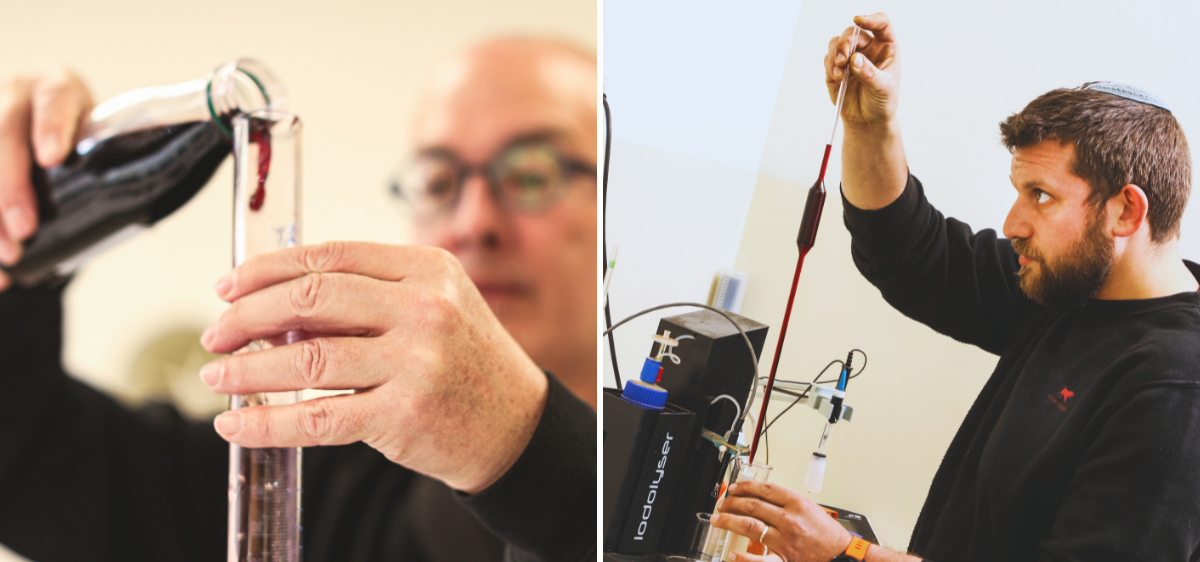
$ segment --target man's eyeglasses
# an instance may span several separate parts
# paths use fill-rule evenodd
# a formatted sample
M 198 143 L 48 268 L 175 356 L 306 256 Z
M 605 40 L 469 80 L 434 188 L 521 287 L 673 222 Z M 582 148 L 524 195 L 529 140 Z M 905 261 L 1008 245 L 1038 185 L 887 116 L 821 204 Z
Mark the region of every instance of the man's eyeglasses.
M 541 142 L 525 142 L 509 146 L 490 162 L 474 165 L 464 163 L 454 155 L 445 151 L 432 151 L 420 154 L 393 178 L 390 187 L 391 193 L 412 208 L 418 216 L 432 216 L 445 214 L 455 207 L 468 177 L 475 172 L 487 177 L 490 192 L 495 202 L 505 210 L 521 212 L 538 212 L 546 209 L 564 193 L 575 175 L 584 175 L 594 178 L 596 173 L 595 165 L 563 156 L 552 144 Z

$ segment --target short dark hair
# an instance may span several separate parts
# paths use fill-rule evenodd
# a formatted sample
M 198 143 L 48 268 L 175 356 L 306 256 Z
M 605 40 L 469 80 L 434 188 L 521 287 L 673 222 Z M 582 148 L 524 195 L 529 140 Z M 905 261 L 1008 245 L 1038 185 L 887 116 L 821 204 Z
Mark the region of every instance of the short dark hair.
M 1120 192 L 1123 185 L 1134 184 L 1143 189 L 1149 202 L 1148 219 L 1152 241 L 1159 243 L 1179 234 L 1180 223 L 1191 191 L 1191 160 L 1185 136 L 1178 122 L 1169 111 L 1155 106 L 1086 88 L 1090 83 L 1078 88 L 1053 90 L 1036 98 L 1023 109 L 1000 123 L 1003 144 L 1011 151 L 1051 140 L 1074 146 L 1074 158 L 1070 165 L 1072 173 L 1085 180 L 1092 190 L 1087 203 L 1096 207 Z

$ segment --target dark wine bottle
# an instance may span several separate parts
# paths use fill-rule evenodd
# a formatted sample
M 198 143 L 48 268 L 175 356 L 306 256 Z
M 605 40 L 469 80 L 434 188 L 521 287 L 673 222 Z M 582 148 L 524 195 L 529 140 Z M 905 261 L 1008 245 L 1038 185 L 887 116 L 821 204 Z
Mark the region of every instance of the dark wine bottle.
M 232 148 L 229 125 L 233 116 L 267 107 L 278 108 L 285 102 L 282 87 L 261 64 L 244 59 L 220 67 L 207 79 L 130 91 L 97 106 L 80 142 L 62 165 L 46 170 L 35 167 L 31 175 L 38 203 L 39 228 L 25 243 L 21 261 L 4 271 L 19 285 L 32 286 L 62 281 L 92 256 L 173 213 L 193 197 L 210 179 Z

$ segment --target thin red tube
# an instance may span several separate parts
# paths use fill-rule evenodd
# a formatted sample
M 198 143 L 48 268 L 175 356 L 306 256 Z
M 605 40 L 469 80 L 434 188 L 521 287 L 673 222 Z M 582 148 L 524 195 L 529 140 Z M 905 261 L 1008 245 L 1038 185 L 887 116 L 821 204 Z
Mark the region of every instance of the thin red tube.
M 764 391 L 759 415 L 752 441 L 749 460 L 753 462 L 760 436 L 765 422 L 767 409 L 790 319 L 792 309 L 805 257 L 814 244 L 825 196 L 823 181 L 831 152 L 832 144 L 826 144 L 818 180 L 810 191 L 804 212 L 805 219 L 801 225 L 801 231 L 798 238 L 799 256 L 770 372 Z
M 823 183 L 841 110 L 849 74 L 841 82 L 835 109 L 834 121 L 831 129 L 830 140 L 825 149 L 818 179 L 809 192 L 809 197 L 806 203 L 798 241 L 800 255 L 798 261 L 768 380 L 763 395 L 763 401 L 752 442 L 749 459 L 753 463 L 764 422 L 782 349 L 799 280 L 805 257 L 814 244 L 825 197 L 825 191 Z M 856 25 L 849 56 L 853 57 L 860 31 Z M 757 379 L 752 384 L 758 384 Z
M 826 171 L 827 166 L 831 152 L 832 144 L 827 144 L 824 153 L 823 160 L 821 165 L 820 170 L 818 181 L 819 183 L 823 181 Z
M 766 418 L 766 413 L 783 345 L 786 335 L 797 287 L 807 250 L 803 250 L 798 260 L 778 340 L 769 376 L 762 400 L 762 405 L 753 438 L 749 458 L 750 462 L 753 463 L 764 422 Z

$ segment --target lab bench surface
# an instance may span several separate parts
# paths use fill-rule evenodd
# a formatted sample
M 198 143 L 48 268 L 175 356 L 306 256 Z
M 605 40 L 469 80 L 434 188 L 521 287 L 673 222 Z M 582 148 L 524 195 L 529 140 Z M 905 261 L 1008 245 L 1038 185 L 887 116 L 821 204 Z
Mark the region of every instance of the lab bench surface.
M 689 560 L 688 556 L 678 555 L 646 554 L 638 555 L 621 554 L 610 552 L 604 552 L 604 562 L 679 562 Z

